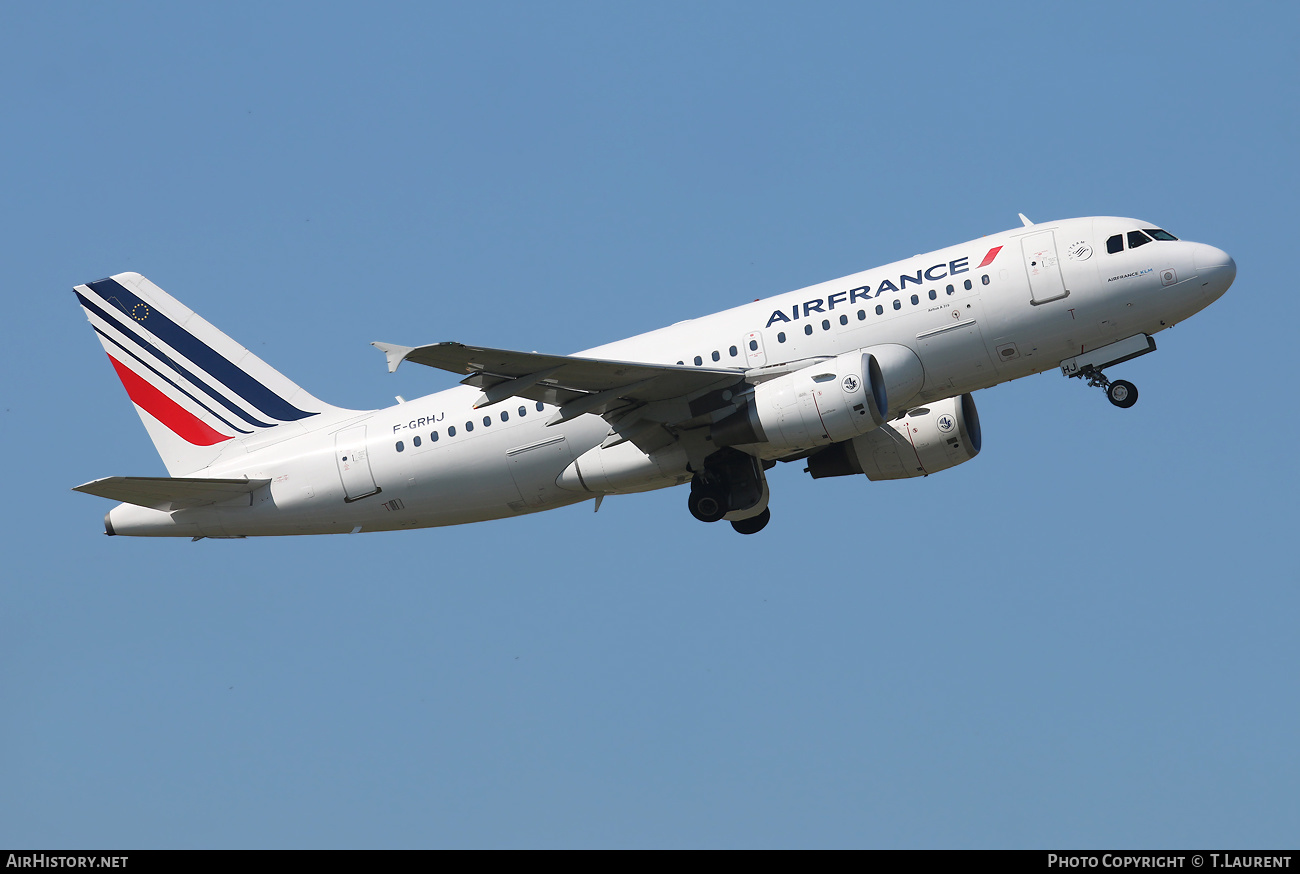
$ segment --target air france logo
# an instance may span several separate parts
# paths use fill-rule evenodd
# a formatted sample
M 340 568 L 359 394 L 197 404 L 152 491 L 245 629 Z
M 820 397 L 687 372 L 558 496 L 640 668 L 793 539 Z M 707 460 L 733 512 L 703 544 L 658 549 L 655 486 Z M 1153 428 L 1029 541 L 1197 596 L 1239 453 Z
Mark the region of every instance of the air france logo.
M 921 286 L 970 271 L 968 256 L 933 265 L 926 269 L 918 269 L 913 273 L 899 275 L 897 284 L 890 278 L 886 278 L 873 288 L 870 283 L 854 288 L 832 293 L 825 297 L 792 305 L 789 311 L 777 310 L 772 312 L 765 326 L 769 328 L 775 323 L 784 322 L 788 323 L 811 318 L 813 313 L 824 314 L 832 312 L 837 305 L 854 305 L 860 300 L 871 300 L 886 292 L 898 293 L 907 289 L 909 283 Z M 990 263 L 1002 247 L 999 246 L 989 251 L 982 266 Z
M 844 376 L 842 383 L 842 388 L 847 393 L 855 393 L 860 387 L 860 381 L 858 377 L 852 374 Z
M 946 414 L 939 416 L 936 422 L 938 429 L 943 433 L 950 433 L 956 426 L 956 422 L 953 416 Z

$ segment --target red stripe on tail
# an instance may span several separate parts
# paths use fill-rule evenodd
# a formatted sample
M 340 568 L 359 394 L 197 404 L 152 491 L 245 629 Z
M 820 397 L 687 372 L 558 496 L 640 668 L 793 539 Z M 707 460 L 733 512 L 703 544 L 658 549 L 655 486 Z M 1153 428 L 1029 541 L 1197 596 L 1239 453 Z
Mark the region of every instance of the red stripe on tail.
M 109 355 L 110 359 L 130 398 L 133 402 L 171 430 L 180 437 L 193 445 L 207 446 L 216 444 L 232 438 L 216 431 L 182 407 L 130 369 Z

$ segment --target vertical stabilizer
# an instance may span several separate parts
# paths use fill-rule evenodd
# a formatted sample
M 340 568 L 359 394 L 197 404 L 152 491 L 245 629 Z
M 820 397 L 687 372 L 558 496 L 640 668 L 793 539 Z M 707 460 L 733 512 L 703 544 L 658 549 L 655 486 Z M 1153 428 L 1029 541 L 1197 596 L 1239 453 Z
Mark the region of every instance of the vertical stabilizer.
M 231 440 L 246 439 L 286 425 L 300 432 L 313 418 L 347 412 L 318 400 L 145 278 L 137 273 L 125 273 L 75 287 L 75 293 L 172 477 L 195 473 L 216 461 Z

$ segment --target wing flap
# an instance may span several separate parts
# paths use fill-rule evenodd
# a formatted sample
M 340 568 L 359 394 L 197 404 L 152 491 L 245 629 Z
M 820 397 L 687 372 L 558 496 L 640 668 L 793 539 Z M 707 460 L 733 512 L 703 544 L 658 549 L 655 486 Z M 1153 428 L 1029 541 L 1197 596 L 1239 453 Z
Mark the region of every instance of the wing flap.
M 144 507 L 166 511 L 199 507 L 231 500 L 242 495 L 249 495 L 257 489 L 270 483 L 271 479 L 240 479 L 144 477 L 108 477 L 77 486 L 73 490 Z

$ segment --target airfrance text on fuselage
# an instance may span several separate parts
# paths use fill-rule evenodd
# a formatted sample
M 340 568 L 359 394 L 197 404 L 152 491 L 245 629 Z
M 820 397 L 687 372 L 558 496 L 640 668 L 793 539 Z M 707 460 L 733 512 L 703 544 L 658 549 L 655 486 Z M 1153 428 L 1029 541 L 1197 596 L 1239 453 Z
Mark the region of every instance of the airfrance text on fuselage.
M 790 313 L 780 310 L 773 311 L 765 327 L 770 327 L 777 322 L 790 322 L 809 317 L 813 313 L 832 312 L 837 304 L 853 305 L 860 300 L 869 300 L 886 292 L 897 292 L 905 289 L 910 282 L 922 287 L 928 282 L 934 282 L 969 271 L 969 256 L 951 261 L 939 263 L 924 270 L 918 269 L 915 274 L 901 274 L 897 285 L 890 279 L 886 279 L 872 290 L 869 284 L 792 306 Z

